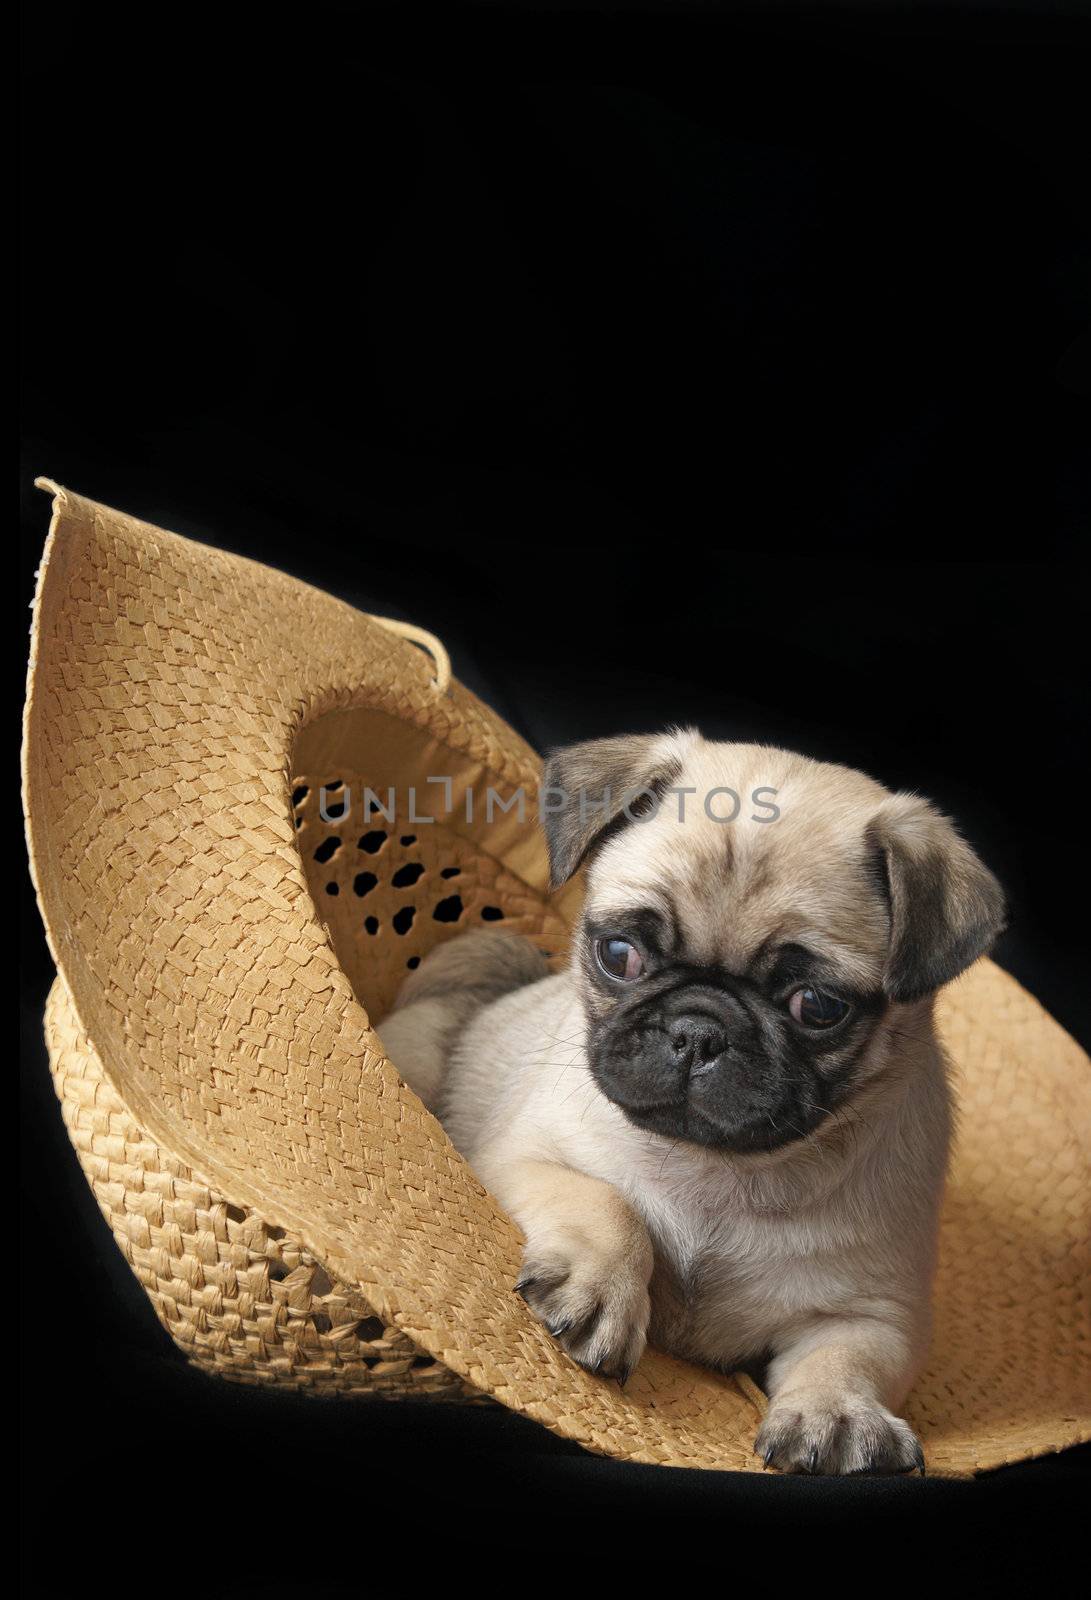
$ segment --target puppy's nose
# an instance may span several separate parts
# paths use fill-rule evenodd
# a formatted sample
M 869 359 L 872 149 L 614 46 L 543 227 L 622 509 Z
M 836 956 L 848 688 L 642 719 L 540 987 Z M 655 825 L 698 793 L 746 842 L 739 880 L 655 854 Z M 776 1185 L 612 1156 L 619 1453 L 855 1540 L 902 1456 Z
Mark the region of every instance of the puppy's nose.
M 724 1053 L 728 1046 L 726 1031 L 714 1018 L 701 1014 L 686 1014 L 675 1019 L 670 1025 L 668 1032 L 671 1049 L 679 1066 L 691 1075 L 706 1071 Z

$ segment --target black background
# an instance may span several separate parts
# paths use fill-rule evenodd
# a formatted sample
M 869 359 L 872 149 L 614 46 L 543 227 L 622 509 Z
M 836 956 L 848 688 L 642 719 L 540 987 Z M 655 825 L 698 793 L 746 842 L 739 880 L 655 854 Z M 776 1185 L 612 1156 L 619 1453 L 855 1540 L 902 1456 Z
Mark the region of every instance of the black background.
M 1091 232 L 1085 152 L 1089 30 L 1082 7 L 1019 5 L 475 7 L 35 5 L 25 14 L 22 601 L 28 599 L 49 513 L 35 473 L 184 533 L 272 562 L 370 609 L 411 617 L 447 639 L 459 672 L 536 744 L 694 720 L 709 734 L 784 743 L 930 795 L 952 811 L 1009 888 L 1014 918 L 998 956 L 1082 1040 L 1091 1036 L 1080 941 L 1085 912 L 1083 742 L 1086 609 L 1077 561 L 1088 528 L 1086 339 Z M 1001 1473 L 980 1484 L 788 1481 L 674 1473 L 599 1462 L 498 1410 L 323 1407 L 214 1388 L 178 1366 L 91 1204 L 52 1103 L 38 1030 L 49 964 L 26 886 L 22 1018 L 26 1069 L 25 1478 L 30 1584 L 40 1593 L 108 1579 L 120 1548 L 137 1581 L 207 1595 L 260 1593 L 279 1580 L 319 1594 L 362 1591 L 392 1550 L 407 1586 L 437 1583 L 445 1567 L 504 1584 L 618 1582 L 623 1556 L 671 1562 L 673 1582 L 785 1582 L 796 1558 L 884 1584 L 892 1561 L 912 1581 L 1048 1560 L 1086 1452 Z

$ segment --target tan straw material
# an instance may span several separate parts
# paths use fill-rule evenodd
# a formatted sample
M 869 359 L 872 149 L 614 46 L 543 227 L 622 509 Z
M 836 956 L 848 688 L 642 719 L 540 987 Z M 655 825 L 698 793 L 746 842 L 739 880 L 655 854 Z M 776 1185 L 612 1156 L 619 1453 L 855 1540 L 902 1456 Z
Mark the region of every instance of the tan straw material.
M 375 1031 L 408 965 L 440 939 L 485 921 L 520 930 L 560 955 L 570 907 L 546 897 L 546 861 L 534 828 L 513 810 L 466 820 L 465 793 L 534 796 L 539 766 L 529 747 L 455 680 L 431 637 L 412 632 L 433 660 L 388 626 L 278 572 L 159 530 L 46 483 L 56 497 L 35 612 L 23 758 L 31 865 L 58 973 L 45 1018 L 51 1062 L 74 1145 L 115 1236 L 168 1330 L 201 1365 L 241 1380 L 362 1394 L 488 1395 L 597 1451 L 636 1461 L 758 1471 L 751 1445 L 763 1397 L 753 1386 L 650 1352 L 624 1390 L 571 1364 L 513 1293 L 519 1236 L 394 1069 Z M 964 1113 L 942 1231 L 934 1351 L 907 1408 L 933 1470 L 963 1474 L 1057 1449 L 1091 1436 L 1087 1236 L 1091 1079 L 1085 1054 L 1008 975 L 983 961 L 941 997 L 940 1012 Z M 411 786 L 422 815 L 437 811 L 433 776 L 449 777 L 453 812 L 441 822 L 417 822 L 405 803 Z M 365 784 L 384 800 L 396 788 L 397 820 L 358 822 Z

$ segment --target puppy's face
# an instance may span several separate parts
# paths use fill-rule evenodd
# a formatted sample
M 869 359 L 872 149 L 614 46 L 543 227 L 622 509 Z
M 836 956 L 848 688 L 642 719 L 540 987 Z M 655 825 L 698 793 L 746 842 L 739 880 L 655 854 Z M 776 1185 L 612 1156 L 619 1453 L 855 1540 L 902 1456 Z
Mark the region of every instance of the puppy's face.
M 586 862 L 587 894 L 573 954 L 588 1019 L 587 1052 L 599 1088 L 638 1126 L 663 1136 L 739 1153 L 769 1151 L 807 1136 L 850 1101 L 898 1050 L 897 1032 L 910 1020 L 907 1010 L 983 952 L 1003 922 L 1003 900 L 995 881 L 945 819 L 916 797 L 893 795 L 860 773 L 764 747 L 708 743 L 692 732 L 653 739 L 603 741 L 562 752 L 551 761 L 545 781 L 564 801 L 546 822 L 556 882 Z

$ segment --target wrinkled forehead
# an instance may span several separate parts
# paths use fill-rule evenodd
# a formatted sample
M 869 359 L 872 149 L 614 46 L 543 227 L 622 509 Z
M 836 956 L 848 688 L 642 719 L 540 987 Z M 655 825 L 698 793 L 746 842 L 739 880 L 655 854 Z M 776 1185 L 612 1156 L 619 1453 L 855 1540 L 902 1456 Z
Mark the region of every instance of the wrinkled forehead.
M 758 956 L 781 944 L 799 944 L 837 966 L 849 981 L 869 985 L 880 981 L 889 938 L 889 913 L 864 833 L 885 791 L 863 775 L 755 746 L 711 746 L 687 766 L 652 816 L 629 824 L 611 836 L 589 868 L 586 910 L 592 920 L 652 909 L 666 922 L 681 960 L 744 975 Z

